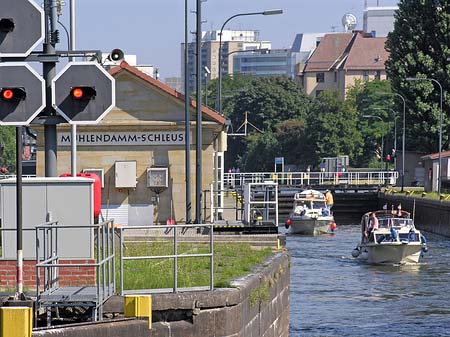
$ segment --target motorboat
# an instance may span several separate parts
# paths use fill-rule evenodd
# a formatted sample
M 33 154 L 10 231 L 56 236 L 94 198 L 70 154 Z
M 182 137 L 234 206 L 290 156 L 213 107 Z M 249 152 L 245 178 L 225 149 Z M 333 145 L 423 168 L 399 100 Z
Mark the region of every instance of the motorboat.
M 331 233 L 336 229 L 336 225 L 334 218 L 326 204 L 326 199 L 324 194 L 318 191 L 309 189 L 295 194 L 293 208 L 288 218 L 285 223 L 285 227 L 289 229 L 289 233 L 294 234 L 315 235 Z
M 370 264 L 401 264 L 418 263 L 420 258 L 427 250 L 426 239 L 419 230 L 416 229 L 409 213 L 400 209 L 389 211 L 385 209 L 373 212 L 369 212 L 363 215 L 361 222 L 361 240 L 357 247 L 352 251 L 352 256 L 360 259 Z M 378 228 L 371 230 L 372 222 L 373 213 L 378 220 Z

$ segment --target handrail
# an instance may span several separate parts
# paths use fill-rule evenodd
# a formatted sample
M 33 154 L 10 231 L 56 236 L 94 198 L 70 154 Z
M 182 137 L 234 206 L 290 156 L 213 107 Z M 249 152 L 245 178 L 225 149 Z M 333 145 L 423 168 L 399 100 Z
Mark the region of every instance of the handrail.
M 173 286 L 172 288 L 174 293 L 178 291 L 178 259 L 183 258 L 210 257 L 210 281 L 209 290 L 214 290 L 214 224 L 182 224 L 180 225 L 161 225 L 139 226 L 119 227 L 115 230 L 119 232 L 120 262 L 120 294 L 124 295 L 128 293 L 128 291 L 124 290 L 124 269 L 123 262 L 133 260 L 143 260 L 166 259 L 173 259 L 173 271 L 174 275 L 173 280 Z M 128 230 L 147 230 L 149 229 L 156 229 L 161 230 L 174 229 L 172 234 L 173 240 L 173 254 L 166 255 L 124 256 L 124 232 Z M 209 233 L 209 240 L 210 252 L 202 254 L 188 254 L 184 253 L 178 254 L 178 248 L 177 229 L 196 228 L 200 227 L 210 228 Z M 132 292 L 135 293 L 136 289 Z
M 276 182 L 280 185 L 338 185 L 342 184 L 353 185 L 374 185 L 393 184 L 398 178 L 400 174 L 396 171 L 361 171 L 329 172 L 322 171 L 316 172 L 301 171 L 299 172 L 291 172 L 241 172 L 237 173 L 229 172 L 224 173 L 224 184 L 228 186 L 242 186 L 248 183 L 260 183 L 266 181 L 272 181 Z

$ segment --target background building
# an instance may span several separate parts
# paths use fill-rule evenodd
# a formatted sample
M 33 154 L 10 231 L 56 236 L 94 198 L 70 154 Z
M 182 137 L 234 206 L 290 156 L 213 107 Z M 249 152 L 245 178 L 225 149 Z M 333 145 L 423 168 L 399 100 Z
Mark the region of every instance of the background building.
M 326 34 L 312 55 L 308 60 L 302 73 L 301 79 L 305 93 L 310 96 L 317 97 L 322 92 L 326 90 L 335 90 L 339 92 L 342 98 L 345 98 L 348 88 L 354 84 L 356 80 L 367 81 L 376 79 L 381 80 L 386 79 L 385 63 L 388 59 L 389 55 L 385 48 L 386 38 L 377 38 L 362 32 L 353 32 L 349 33 L 344 33 Z
M 222 75 L 225 76 L 233 73 L 233 56 L 240 51 L 259 49 L 271 49 L 271 42 L 267 41 L 261 41 L 259 38 L 259 31 L 245 31 L 223 30 L 222 43 Z M 205 74 L 204 66 L 208 67 L 210 73 L 205 76 L 201 76 L 203 86 L 207 80 L 218 78 L 219 70 L 219 47 L 220 31 L 214 30 L 210 31 L 202 32 L 202 44 L 201 48 L 202 68 L 202 74 Z M 196 49 L 195 42 L 188 43 L 188 57 L 187 68 L 189 76 L 188 84 L 190 92 L 195 91 L 195 86 L 196 62 L 195 53 Z M 181 45 L 181 69 L 182 77 L 184 80 L 184 42 Z
M 293 71 L 295 64 L 295 56 L 293 56 L 290 49 L 273 49 L 262 52 L 246 53 L 236 53 L 233 57 L 233 73 L 236 73 L 255 76 L 286 76 L 293 77 Z
M 395 16 L 395 12 L 399 8 L 396 6 L 392 6 L 386 7 L 380 6 L 382 7 L 366 7 L 363 14 L 363 28 L 364 32 L 369 33 L 377 37 L 387 37 L 389 32 L 393 31 L 394 27 Z

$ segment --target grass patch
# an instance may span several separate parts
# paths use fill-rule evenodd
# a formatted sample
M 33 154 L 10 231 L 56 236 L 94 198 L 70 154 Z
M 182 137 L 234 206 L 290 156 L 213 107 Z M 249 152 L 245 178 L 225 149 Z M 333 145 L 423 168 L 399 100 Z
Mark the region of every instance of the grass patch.
M 214 243 L 214 287 L 229 287 L 231 280 L 249 273 L 254 266 L 260 263 L 273 253 L 270 247 L 260 250 L 254 250 L 249 244 L 233 243 Z M 167 259 L 124 261 L 124 289 L 146 289 L 169 288 L 173 287 L 174 278 L 173 271 L 173 258 Z M 209 257 L 190 257 L 186 258 L 178 258 L 178 287 L 208 286 L 210 276 Z M 173 254 L 173 244 L 169 242 L 148 242 L 144 243 L 125 243 L 124 256 L 144 256 L 169 255 Z M 209 243 L 179 243 L 178 252 L 188 254 L 202 254 L 209 253 Z M 118 260 L 116 268 L 119 273 Z

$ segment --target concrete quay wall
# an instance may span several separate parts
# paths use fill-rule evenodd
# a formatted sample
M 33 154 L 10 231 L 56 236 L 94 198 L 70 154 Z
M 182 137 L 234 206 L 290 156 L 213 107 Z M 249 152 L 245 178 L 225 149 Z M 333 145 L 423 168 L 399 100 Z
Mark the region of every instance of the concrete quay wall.
M 84 324 L 71 327 L 62 327 L 49 330 L 33 330 L 33 337 L 85 337 L 89 336 L 104 337 L 171 337 L 175 336 L 196 337 L 289 337 L 290 279 L 290 258 L 288 253 L 283 251 L 275 254 L 258 267 L 250 274 L 231 282 L 233 288 L 224 288 L 215 290 L 211 292 L 206 291 L 170 294 L 156 294 L 152 295 L 153 322 L 152 329 L 148 330 L 146 321 L 132 319 Z M 115 296 L 105 305 L 104 312 L 115 313 L 123 313 L 123 297 Z
M 418 229 L 448 237 L 450 237 L 450 202 L 447 201 L 433 200 L 425 198 L 396 195 L 392 195 L 381 193 L 379 195 L 380 207 L 386 203 L 388 204 L 388 210 L 393 203 L 395 207 L 400 203 L 403 210 L 411 212 L 411 217 L 415 207 L 415 224 Z

